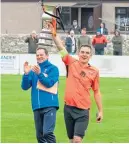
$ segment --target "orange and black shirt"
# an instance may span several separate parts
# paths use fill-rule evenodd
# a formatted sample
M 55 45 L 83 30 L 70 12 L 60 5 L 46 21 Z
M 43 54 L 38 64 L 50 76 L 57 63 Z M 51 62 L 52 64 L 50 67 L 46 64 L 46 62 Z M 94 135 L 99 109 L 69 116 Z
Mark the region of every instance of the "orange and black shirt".
M 64 96 L 65 103 L 66 105 L 73 106 L 78 107 L 76 108 L 86 109 L 90 108 L 91 104 L 90 97 L 90 89 L 92 88 L 93 91 L 95 91 L 99 89 L 99 70 L 94 67 L 90 65 L 86 66 L 83 66 L 78 60 L 67 54 L 62 59 L 65 64 L 68 68 L 68 75 L 66 81 L 65 98 Z

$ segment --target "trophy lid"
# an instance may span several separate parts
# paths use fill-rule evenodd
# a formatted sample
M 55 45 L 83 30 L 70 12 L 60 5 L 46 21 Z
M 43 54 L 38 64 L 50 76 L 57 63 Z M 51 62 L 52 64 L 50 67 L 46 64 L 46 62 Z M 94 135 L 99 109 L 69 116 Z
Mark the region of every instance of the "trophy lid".
M 53 18 L 51 16 L 43 12 L 42 17 L 43 20 L 51 20 Z M 52 11 L 48 11 L 48 13 L 53 14 L 53 12 Z

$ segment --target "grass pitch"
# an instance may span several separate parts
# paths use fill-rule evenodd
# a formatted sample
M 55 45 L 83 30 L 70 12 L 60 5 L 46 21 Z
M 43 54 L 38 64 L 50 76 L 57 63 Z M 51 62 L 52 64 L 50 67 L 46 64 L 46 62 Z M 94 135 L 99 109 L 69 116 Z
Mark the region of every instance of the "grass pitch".
M 101 84 L 102 99 L 103 101 L 104 117 L 103 122 L 99 124 L 96 123 L 96 114 L 97 110 L 93 96 L 93 92 L 91 95 L 92 105 L 90 113 L 90 121 L 89 126 L 83 141 L 87 143 L 90 142 L 94 143 L 95 142 L 101 143 L 102 142 L 106 142 L 110 143 L 114 142 L 118 143 L 120 142 L 122 143 L 129 142 L 129 79 L 113 78 L 101 78 L 100 84 Z M 26 91 L 23 91 L 20 86 L 21 84 L 21 75 L 2 75 L 1 78 L 1 142 L 4 143 L 35 143 L 36 141 L 34 123 L 33 117 L 33 113 L 31 109 L 30 98 L 30 90 Z M 63 99 L 65 84 L 65 77 L 60 77 L 59 96 L 60 108 L 57 113 L 57 119 L 55 133 L 58 143 L 65 143 L 69 142 L 66 132 L 64 123 L 63 114 L 63 108 L 64 104 Z

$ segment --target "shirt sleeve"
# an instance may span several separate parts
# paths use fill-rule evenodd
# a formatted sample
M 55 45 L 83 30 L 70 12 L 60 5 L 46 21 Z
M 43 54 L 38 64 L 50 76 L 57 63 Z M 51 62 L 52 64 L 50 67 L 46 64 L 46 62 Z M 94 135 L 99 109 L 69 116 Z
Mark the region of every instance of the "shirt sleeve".
M 93 91 L 99 90 L 100 79 L 99 76 L 99 71 L 98 71 L 94 80 L 92 86 Z
M 92 45 L 94 46 L 96 44 L 95 40 L 95 36 L 92 41 Z
M 104 39 L 103 42 L 106 43 L 107 43 L 107 39 L 104 35 Z
M 68 54 L 66 55 L 62 58 L 62 61 L 66 64 L 64 65 L 69 65 L 75 61 L 77 60 Z

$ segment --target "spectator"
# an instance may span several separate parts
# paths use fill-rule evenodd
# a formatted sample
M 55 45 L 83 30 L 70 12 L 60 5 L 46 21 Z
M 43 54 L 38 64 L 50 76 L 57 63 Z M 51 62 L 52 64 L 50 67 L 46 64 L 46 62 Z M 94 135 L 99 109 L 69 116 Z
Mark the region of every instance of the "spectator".
M 81 32 L 81 30 L 79 26 L 78 25 L 77 20 L 75 20 L 74 19 L 73 24 L 70 30 L 74 30 L 75 35 L 76 34 L 80 34 Z
M 25 42 L 28 43 L 28 53 L 35 54 L 36 52 L 36 51 L 38 40 L 36 33 L 37 32 L 33 30 L 30 36 L 26 38 Z
M 74 32 L 72 29 L 70 32 L 70 36 L 69 34 L 68 37 L 67 36 L 65 44 L 67 49 L 70 54 L 75 54 L 76 52 L 76 38 L 74 36 Z
M 75 54 L 77 50 L 76 41 L 76 39 L 74 35 L 74 31 L 72 29 L 70 32 L 70 36 L 72 40 L 72 53 L 70 54 Z
M 65 42 L 66 50 L 67 48 L 68 53 L 71 53 L 72 51 L 72 40 L 70 36 L 70 32 L 68 32 L 67 35 Z
M 122 48 L 123 42 L 123 38 L 120 34 L 120 31 L 118 30 L 115 31 L 115 35 L 112 39 L 113 47 L 113 55 L 122 55 Z
M 78 39 L 78 48 L 79 48 L 83 45 L 89 45 L 90 46 L 91 45 L 91 41 L 90 37 L 86 35 L 86 28 L 83 28 L 81 31 L 81 35 Z
M 101 27 L 96 30 L 99 31 L 100 31 L 102 35 L 108 35 L 108 31 L 106 27 L 105 28 L 105 23 L 101 23 L 100 26 Z
M 107 40 L 105 36 L 101 34 L 100 30 L 99 29 L 96 33 L 96 35 L 93 39 L 92 44 L 94 46 L 95 50 L 95 55 L 104 55 L 104 46 L 105 48 L 107 44 Z

